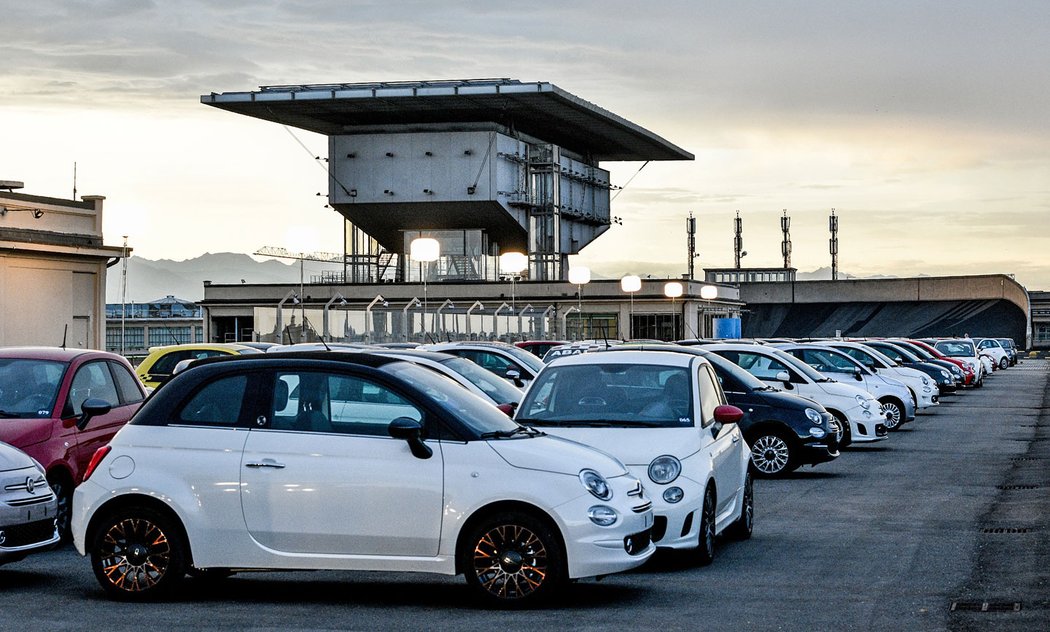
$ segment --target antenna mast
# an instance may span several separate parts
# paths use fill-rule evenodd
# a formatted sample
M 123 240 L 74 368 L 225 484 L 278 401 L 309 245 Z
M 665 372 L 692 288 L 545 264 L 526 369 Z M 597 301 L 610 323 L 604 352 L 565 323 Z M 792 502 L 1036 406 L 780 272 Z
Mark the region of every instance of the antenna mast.
M 740 269 L 741 267 L 742 248 L 742 220 L 739 215 L 739 210 L 737 210 L 735 219 L 734 220 L 734 230 L 735 234 L 734 241 L 734 252 L 735 268 Z
M 697 256 L 695 239 L 696 227 L 696 219 L 690 211 L 687 221 L 687 238 L 688 260 L 688 280 L 694 280 L 694 261 Z
M 831 280 L 838 280 L 838 263 L 837 259 L 838 253 L 838 218 L 835 213 L 835 208 L 832 208 L 829 220 L 829 228 L 831 235 L 829 242 L 829 249 L 831 257 Z
M 785 208 L 781 220 L 781 226 L 784 237 L 782 244 L 782 253 L 784 260 L 784 268 L 786 269 L 791 267 L 791 251 L 790 228 L 790 219 Z

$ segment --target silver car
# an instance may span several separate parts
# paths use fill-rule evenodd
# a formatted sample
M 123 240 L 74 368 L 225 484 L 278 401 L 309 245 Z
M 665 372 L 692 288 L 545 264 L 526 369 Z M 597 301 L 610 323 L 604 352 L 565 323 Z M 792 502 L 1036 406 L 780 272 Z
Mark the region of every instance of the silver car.
M 40 464 L 20 450 L 5 443 L 0 443 L 0 564 L 18 561 L 30 553 L 49 549 L 60 541 L 60 536 L 56 524 L 57 499 L 47 483 L 44 470 Z

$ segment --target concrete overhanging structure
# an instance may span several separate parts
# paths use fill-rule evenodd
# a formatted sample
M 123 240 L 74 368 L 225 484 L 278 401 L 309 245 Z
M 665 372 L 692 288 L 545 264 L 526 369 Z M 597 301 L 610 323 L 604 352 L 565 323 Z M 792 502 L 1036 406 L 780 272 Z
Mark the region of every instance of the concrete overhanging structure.
M 829 281 L 800 281 L 780 283 L 739 283 L 740 299 L 747 305 L 742 324 L 745 335 L 750 337 L 863 336 L 905 336 L 920 337 L 971 334 L 975 336 L 1009 337 L 1027 346 L 1032 334 L 1029 297 L 1025 288 L 1008 275 L 992 274 L 988 275 L 878 279 L 856 279 Z
M 529 254 L 529 277 L 535 280 L 565 280 L 568 256 L 577 253 L 612 226 L 609 173 L 598 165 L 600 161 L 692 160 L 694 156 L 650 131 L 546 82 L 525 82 L 509 79 L 264 86 L 255 92 L 213 93 L 201 96 L 201 102 L 217 108 L 329 136 L 329 204 L 348 220 L 347 282 L 380 281 L 392 255 L 400 256 L 398 281 L 412 281 L 406 256 L 412 238 L 429 235 L 442 240 L 442 256 L 454 257 L 434 266 L 439 280 L 493 280 L 499 269 L 484 260 L 512 250 Z

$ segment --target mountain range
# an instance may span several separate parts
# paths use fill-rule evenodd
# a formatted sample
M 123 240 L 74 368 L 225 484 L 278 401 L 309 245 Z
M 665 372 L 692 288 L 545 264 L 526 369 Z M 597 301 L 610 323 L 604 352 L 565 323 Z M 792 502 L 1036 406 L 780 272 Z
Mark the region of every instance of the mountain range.
M 123 302 L 134 303 L 150 302 L 169 296 L 189 301 L 198 301 L 204 298 L 204 281 L 220 284 L 242 283 L 259 284 L 292 284 L 300 281 L 300 262 L 293 260 L 286 262 L 274 259 L 259 261 L 244 253 L 206 253 L 196 258 L 179 261 L 165 259 L 152 260 L 134 256 L 127 259 L 127 280 Z M 118 264 L 107 271 L 106 303 L 122 303 L 121 283 L 123 275 L 123 264 Z M 305 260 L 302 264 L 302 274 L 306 282 L 323 271 L 339 271 L 340 265 Z M 796 278 L 801 281 L 814 280 L 830 280 L 831 268 L 823 267 L 811 272 L 798 272 Z M 618 278 L 627 272 L 620 273 L 617 266 L 594 270 L 595 278 Z M 658 273 L 668 266 L 647 267 L 641 264 L 631 264 L 637 269 L 651 269 Z M 857 278 L 851 275 L 840 273 L 840 278 Z M 674 276 L 669 268 L 667 274 Z

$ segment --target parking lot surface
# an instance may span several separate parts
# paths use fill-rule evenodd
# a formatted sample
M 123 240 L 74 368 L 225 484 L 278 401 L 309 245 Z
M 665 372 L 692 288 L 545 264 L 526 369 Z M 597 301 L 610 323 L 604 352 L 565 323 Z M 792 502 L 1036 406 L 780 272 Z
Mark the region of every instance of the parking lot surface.
M 985 387 L 945 397 L 942 404 L 881 443 L 849 449 L 836 461 L 802 469 L 783 480 L 758 480 L 755 486 L 756 525 L 751 541 L 718 543 L 714 564 L 698 568 L 664 554 L 634 572 L 576 583 L 559 604 L 539 610 L 508 612 L 478 609 L 460 577 L 353 572 L 245 573 L 217 582 L 188 581 L 176 600 L 152 604 L 117 603 L 104 598 L 87 562 L 69 546 L 0 568 L 0 630 L 168 629 L 315 630 L 343 629 L 512 630 L 522 629 L 637 630 L 1050 630 L 1050 544 L 1046 524 L 1050 509 L 1050 361 L 1030 359 L 988 378 Z

